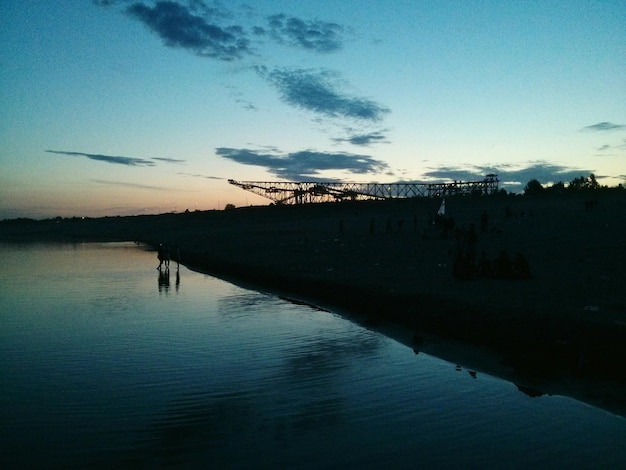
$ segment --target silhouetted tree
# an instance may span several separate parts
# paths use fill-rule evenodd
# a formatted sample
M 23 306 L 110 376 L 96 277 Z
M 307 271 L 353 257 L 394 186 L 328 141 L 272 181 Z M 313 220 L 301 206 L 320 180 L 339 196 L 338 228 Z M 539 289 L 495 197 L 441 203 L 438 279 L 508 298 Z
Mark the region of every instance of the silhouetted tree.
M 544 188 L 541 184 L 537 179 L 531 179 L 526 185 L 524 189 L 524 194 L 527 195 L 538 195 L 543 193 L 544 189 Z
M 228 203 L 227 205 L 226 203 L 225 210 L 230 210 L 235 209 L 236 206 L 234 204 L 230 203 Z
M 554 193 L 563 193 L 565 190 L 565 186 L 563 182 L 559 182 L 552 184 L 550 187 L 546 188 L 549 192 Z
M 574 179 L 570 182 L 568 186 L 568 190 L 573 191 L 581 191 L 596 190 L 600 188 L 600 186 L 595 177 L 595 176 L 592 172 L 589 177 L 586 178 L 582 176 Z

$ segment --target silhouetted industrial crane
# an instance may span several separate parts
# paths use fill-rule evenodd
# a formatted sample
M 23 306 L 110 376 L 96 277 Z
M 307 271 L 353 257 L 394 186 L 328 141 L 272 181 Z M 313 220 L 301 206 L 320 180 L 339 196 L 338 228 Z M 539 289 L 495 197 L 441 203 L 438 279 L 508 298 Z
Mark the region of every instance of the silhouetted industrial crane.
M 498 179 L 496 174 L 489 174 L 483 180 L 465 182 L 461 181 L 430 183 L 419 182 L 407 183 L 381 183 L 301 182 L 279 181 L 270 182 L 252 181 L 236 181 L 230 178 L 228 182 L 245 190 L 272 200 L 277 204 L 297 204 L 352 200 L 392 199 L 397 198 L 428 197 L 442 197 L 455 195 L 492 194 L 498 191 Z

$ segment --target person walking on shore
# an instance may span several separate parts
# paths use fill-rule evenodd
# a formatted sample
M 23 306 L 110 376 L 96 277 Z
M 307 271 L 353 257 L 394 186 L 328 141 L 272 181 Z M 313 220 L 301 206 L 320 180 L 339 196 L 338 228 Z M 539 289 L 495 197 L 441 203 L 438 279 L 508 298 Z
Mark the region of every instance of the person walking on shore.
M 170 255 L 169 248 L 167 245 L 159 244 L 158 250 L 157 251 L 157 255 L 159 262 L 157 269 L 161 270 L 164 263 L 167 270 L 168 268 L 169 270 Z
M 157 268 L 159 270 L 161 270 L 164 259 L 164 249 L 162 244 L 159 244 L 157 252 L 157 257 L 159 261 L 159 264 Z

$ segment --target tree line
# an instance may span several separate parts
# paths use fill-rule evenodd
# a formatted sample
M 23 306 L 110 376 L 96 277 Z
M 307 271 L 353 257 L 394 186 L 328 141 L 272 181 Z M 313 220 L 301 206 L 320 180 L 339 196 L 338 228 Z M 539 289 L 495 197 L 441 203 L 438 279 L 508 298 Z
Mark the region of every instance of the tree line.
M 524 189 L 524 195 L 532 196 L 536 195 L 558 193 L 574 193 L 587 192 L 624 190 L 622 183 L 614 187 L 610 187 L 606 185 L 600 185 L 596 179 L 595 175 L 592 173 L 587 177 L 582 176 L 575 178 L 566 185 L 562 182 L 559 182 L 544 186 L 539 180 L 535 179 L 530 180 L 526 185 Z

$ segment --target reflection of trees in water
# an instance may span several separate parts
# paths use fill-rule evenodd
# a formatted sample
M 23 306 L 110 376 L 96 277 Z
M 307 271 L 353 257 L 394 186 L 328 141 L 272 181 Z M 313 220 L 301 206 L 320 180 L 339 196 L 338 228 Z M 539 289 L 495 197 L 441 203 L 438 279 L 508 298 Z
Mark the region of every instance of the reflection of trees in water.
M 277 355 L 278 363 L 254 374 L 243 376 L 238 372 L 236 381 L 223 376 L 211 381 L 217 386 L 178 396 L 140 432 L 136 450 L 129 453 L 128 460 L 146 462 L 146 456 L 157 464 L 173 465 L 198 462 L 223 463 L 243 462 L 255 466 L 255 461 L 246 461 L 248 455 L 271 455 L 270 449 L 283 444 L 285 453 L 291 451 L 307 436 L 318 441 L 320 436 L 345 424 L 350 398 L 344 391 L 344 386 L 350 383 L 350 370 L 369 357 L 382 343 L 380 336 L 368 330 L 322 327 L 311 337 L 300 337 L 297 342 L 287 344 Z M 266 299 L 256 295 L 245 296 L 249 308 L 258 307 L 259 298 L 264 305 L 275 301 L 271 296 Z M 238 309 L 243 299 L 234 300 Z
M 317 433 L 345 422 L 345 410 L 349 403 L 349 397 L 343 396 L 341 387 L 350 381 L 345 375 L 349 373 L 351 367 L 358 366 L 358 362 L 367 358 L 382 344 L 379 336 L 367 330 L 355 331 L 348 333 L 344 331 L 340 332 L 341 336 L 329 337 L 334 333 L 321 330 L 317 337 L 308 338 L 302 343 L 295 345 L 284 352 L 284 368 L 278 370 L 274 379 L 277 397 L 284 403 L 284 411 L 279 414 L 283 417 L 285 430 L 301 433 Z
M 231 319 L 248 318 L 253 314 L 257 314 L 266 315 L 273 310 L 278 310 L 284 307 L 284 302 L 274 296 L 252 291 L 251 292 L 243 291 L 236 295 L 232 295 L 219 298 L 217 305 L 217 310 L 219 315 L 226 316 Z
M 144 429 L 140 430 L 136 448 L 119 457 L 127 464 L 140 463 L 140 466 L 153 465 L 177 465 L 207 463 L 213 462 L 212 457 L 231 454 L 235 458 L 242 450 L 237 446 L 240 437 L 246 442 L 253 440 L 245 437 L 248 433 L 261 431 L 253 426 L 262 420 L 255 416 L 257 407 L 252 394 L 247 391 L 240 392 L 228 392 L 213 394 L 209 392 L 186 394 L 173 401 Z
M 318 337 L 307 338 L 303 343 L 295 345 L 287 353 L 286 366 L 288 370 L 286 375 L 300 380 L 304 378 L 325 375 L 331 372 L 347 368 L 354 365 L 354 360 L 365 359 L 381 346 L 381 336 L 366 330 L 355 330 L 348 336 L 328 337 L 334 333 L 321 330 Z

